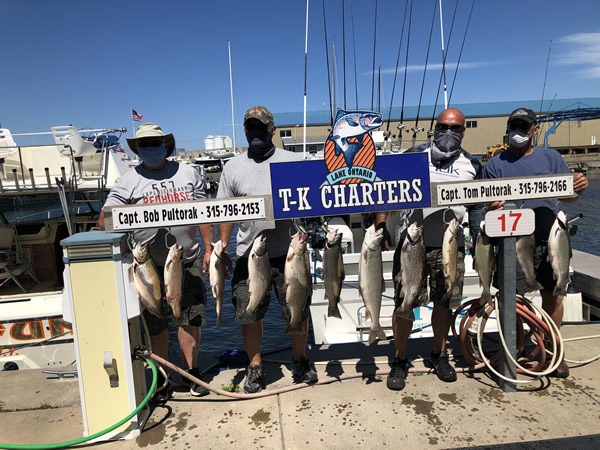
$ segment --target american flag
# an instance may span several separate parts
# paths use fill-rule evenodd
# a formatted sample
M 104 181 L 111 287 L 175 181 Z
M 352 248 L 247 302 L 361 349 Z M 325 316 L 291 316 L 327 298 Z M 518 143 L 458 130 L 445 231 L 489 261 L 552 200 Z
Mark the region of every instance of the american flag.
M 133 109 L 132 110 L 132 119 L 133 121 L 137 121 L 141 122 L 143 118 L 143 115 L 139 113 Z

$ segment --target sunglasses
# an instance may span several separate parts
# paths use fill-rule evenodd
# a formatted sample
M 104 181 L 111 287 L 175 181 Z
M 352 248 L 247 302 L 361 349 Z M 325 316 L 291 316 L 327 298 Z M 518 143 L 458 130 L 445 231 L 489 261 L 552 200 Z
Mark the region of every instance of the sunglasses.
M 156 147 L 164 145 L 164 140 L 160 139 L 153 139 L 149 140 L 143 140 L 137 143 L 138 148 Z
M 246 130 L 265 130 L 270 126 L 267 124 L 265 124 L 257 120 L 249 120 L 244 126 Z
M 530 131 L 531 126 L 532 125 L 523 121 L 514 121 L 510 123 L 509 122 L 508 127 L 509 131 L 513 131 L 526 133 Z
M 461 132 L 465 130 L 465 127 L 461 125 L 457 124 L 453 124 L 437 123 L 435 128 L 439 131 L 445 131 L 450 130 L 453 132 Z

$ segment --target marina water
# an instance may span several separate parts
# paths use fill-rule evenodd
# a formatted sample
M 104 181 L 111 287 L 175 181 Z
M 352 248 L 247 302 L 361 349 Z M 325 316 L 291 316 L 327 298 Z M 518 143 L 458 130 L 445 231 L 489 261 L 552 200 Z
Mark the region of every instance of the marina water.
M 207 294 L 207 326 L 202 328 L 202 333 L 199 353 L 213 355 L 217 358 L 224 352 L 236 349 L 241 351 L 245 350 L 240 327 L 234 320 L 234 310 L 231 300 L 231 287 L 230 280 L 226 280 L 222 313 L 222 324 L 219 328 L 215 327 L 216 317 L 214 301 L 209 287 Z M 576 203 L 569 205 L 561 203 L 569 218 L 581 213 L 585 216 L 574 224 L 579 226 L 576 235 L 572 237 L 572 244 L 573 248 L 600 256 L 600 171 L 588 172 L 589 187 Z M 285 321 L 282 316 L 278 302 L 273 293 L 270 305 L 263 323 L 262 353 L 266 353 L 291 347 L 288 336 L 284 334 L 285 326 Z M 179 355 L 176 330 L 170 328 L 170 353 Z M 235 238 L 237 231 L 237 224 L 228 245 L 230 255 L 235 255 Z M 312 342 L 312 332 L 309 328 L 309 343 Z

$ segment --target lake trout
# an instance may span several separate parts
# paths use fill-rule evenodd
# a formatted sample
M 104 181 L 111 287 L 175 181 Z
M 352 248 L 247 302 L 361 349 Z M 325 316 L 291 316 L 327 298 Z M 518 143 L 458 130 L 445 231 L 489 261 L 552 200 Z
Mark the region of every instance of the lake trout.
M 441 300 L 444 301 L 450 298 L 456 283 L 458 251 L 458 241 L 459 223 L 454 217 L 449 223 L 444 225 L 445 230 L 444 232 L 442 246 L 442 266 L 445 280 L 446 292 Z
M 212 250 L 209 261 L 209 276 L 212 294 L 215 302 L 216 318 L 216 327 L 219 327 L 221 323 L 221 314 L 224 295 L 224 289 L 226 273 L 226 266 L 223 260 L 223 255 L 228 245 L 219 240 L 217 243 L 211 243 Z
M 524 274 L 527 285 L 527 292 L 537 291 L 543 288 L 541 284 L 536 280 L 534 262 L 535 238 L 533 234 L 530 235 L 518 237 L 516 243 L 516 252 L 517 260 L 521 270 Z
M 480 227 L 480 232 L 476 239 L 475 252 L 475 270 L 477 271 L 479 279 L 479 284 L 482 288 L 482 294 L 480 300 L 480 304 L 491 304 L 493 300 L 490 290 L 494 269 L 495 271 L 496 262 L 494 248 L 490 238 L 485 233 L 485 221 L 482 221 Z
M 183 279 L 184 275 L 183 270 L 183 261 L 182 259 L 183 247 L 176 243 L 170 247 L 165 264 L 164 273 L 165 292 L 167 303 L 171 308 L 175 318 L 180 319 L 182 311 L 181 308 L 183 288 Z
M 566 295 L 567 288 L 569 281 L 569 263 L 572 255 L 571 250 L 570 239 L 566 214 L 562 211 L 559 211 L 550 232 L 548 240 L 548 260 L 552 266 L 554 277 L 556 284 L 552 295 Z
M 297 232 L 292 238 L 288 251 L 284 268 L 286 301 L 290 317 L 290 320 L 286 330 L 286 334 L 299 334 L 304 332 L 302 325 L 302 317 L 306 304 L 311 286 L 311 279 L 309 255 L 307 248 L 307 239 L 308 235 Z
M 154 264 L 150 256 L 147 244 L 137 242 L 133 250 L 134 261 L 132 267 L 133 282 L 140 300 L 143 306 L 151 313 L 157 317 L 164 318 L 161 306 L 162 295 L 161 290 L 161 283 Z
M 359 293 L 363 301 L 367 311 L 366 318 L 371 320 L 371 324 L 368 341 L 370 345 L 377 339 L 387 339 L 385 333 L 381 327 L 379 321 L 383 291 L 385 287 L 383 276 L 382 250 L 383 232 L 382 228 L 376 230 L 375 225 L 371 225 L 366 231 L 363 242 L 359 259 Z
M 423 286 L 423 282 L 426 276 L 426 252 L 422 235 L 423 227 L 418 227 L 415 222 L 409 226 L 407 235 L 402 245 L 401 252 L 401 276 L 403 301 L 399 309 L 403 312 L 411 312 L 414 321 L 414 314 L 413 310 L 418 304 Z
M 259 235 L 254 240 L 250 254 L 248 258 L 248 292 L 249 302 L 245 310 L 240 317 L 241 320 L 254 320 L 255 312 L 265 297 L 271 285 L 271 268 L 267 251 L 267 244 L 265 235 Z
M 341 248 L 342 233 L 337 233 L 337 229 L 327 233 L 327 240 L 323 257 L 323 277 L 325 288 L 325 298 L 329 300 L 328 317 L 335 317 L 341 319 L 341 315 L 338 306 L 340 299 L 340 294 L 342 287 L 342 282 L 345 276 Z

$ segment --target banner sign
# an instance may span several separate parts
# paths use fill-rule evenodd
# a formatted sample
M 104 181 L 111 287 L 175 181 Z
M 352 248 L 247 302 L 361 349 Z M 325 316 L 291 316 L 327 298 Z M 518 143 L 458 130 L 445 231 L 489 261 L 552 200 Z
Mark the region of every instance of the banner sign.
M 105 231 L 131 231 L 139 229 L 188 225 L 210 224 L 273 219 L 271 200 L 270 196 L 249 196 L 226 199 L 213 199 L 179 202 L 112 206 L 105 208 Z
M 372 164 L 368 167 L 359 166 L 332 168 L 327 166 L 327 150 L 325 160 L 313 160 L 270 164 L 274 218 L 278 219 L 371 212 L 430 207 L 430 186 L 428 158 L 426 153 L 417 153 L 375 156 L 373 146 Z
M 573 182 L 575 174 L 544 175 L 528 177 L 521 177 L 490 179 L 469 181 L 436 183 L 432 183 L 432 206 L 447 206 L 464 204 L 487 203 L 503 200 L 516 200 L 521 201 L 534 199 L 571 197 L 574 195 Z

